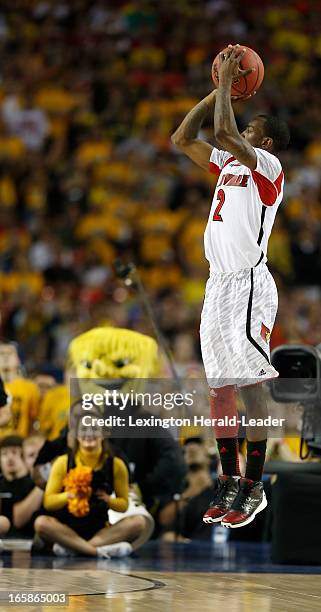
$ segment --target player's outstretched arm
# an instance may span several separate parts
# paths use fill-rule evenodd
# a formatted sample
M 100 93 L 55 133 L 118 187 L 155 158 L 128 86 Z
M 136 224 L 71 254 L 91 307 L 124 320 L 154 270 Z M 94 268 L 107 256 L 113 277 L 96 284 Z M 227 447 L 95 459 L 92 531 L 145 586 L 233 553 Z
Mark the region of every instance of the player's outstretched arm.
M 197 138 L 198 133 L 203 121 L 210 111 L 213 111 L 217 90 L 214 90 L 194 107 L 187 115 L 172 136 L 171 139 L 174 145 L 194 161 L 198 165 L 208 171 L 210 158 L 213 147 L 208 143 Z
M 222 147 L 229 152 L 241 163 L 253 170 L 256 168 L 257 160 L 255 149 L 240 134 L 237 127 L 231 101 L 231 88 L 233 80 L 240 74 L 244 75 L 249 73 L 251 70 L 240 70 L 239 66 L 244 53 L 239 51 L 239 45 L 232 47 L 231 45 L 229 50 L 222 59 L 219 76 L 219 86 L 217 91 L 214 118 L 214 126 L 215 138 Z

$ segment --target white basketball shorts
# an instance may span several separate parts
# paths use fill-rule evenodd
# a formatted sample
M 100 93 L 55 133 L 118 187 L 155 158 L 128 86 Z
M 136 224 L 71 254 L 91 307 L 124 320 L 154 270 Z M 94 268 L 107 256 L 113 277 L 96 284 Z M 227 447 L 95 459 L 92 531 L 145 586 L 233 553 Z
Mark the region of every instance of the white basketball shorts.
M 256 267 L 237 272 L 212 274 L 207 282 L 201 318 L 200 335 L 202 356 L 208 383 L 210 387 L 217 388 L 232 384 L 239 386 L 245 386 L 276 377 L 278 373 L 270 363 L 270 354 L 269 341 L 277 312 L 278 300 L 277 290 L 274 280 L 265 263 Z

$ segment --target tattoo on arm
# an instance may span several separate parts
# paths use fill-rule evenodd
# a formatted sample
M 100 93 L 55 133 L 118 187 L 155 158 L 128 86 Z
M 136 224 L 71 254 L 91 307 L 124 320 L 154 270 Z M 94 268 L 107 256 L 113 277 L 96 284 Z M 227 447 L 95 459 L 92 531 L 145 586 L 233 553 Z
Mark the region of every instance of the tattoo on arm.
M 182 123 L 183 135 L 186 140 L 192 140 L 196 138 L 199 130 L 204 120 L 208 113 L 209 109 L 208 105 L 203 101 L 195 107 L 189 112 Z
M 188 113 L 172 137 L 173 143 L 178 145 L 179 141 L 191 141 L 196 139 L 200 128 L 202 124 L 210 109 L 209 105 L 207 104 L 205 100 L 202 100 Z
M 215 134 L 226 133 L 232 136 L 238 136 L 239 134 L 231 102 L 231 98 L 229 90 L 226 88 L 219 88 L 217 94 L 214 116 L 214 126 Z
M 222 146 L 243 164 L 247 166 L 252 170 L 256 169 L 257 161 L 255 150 L 241 135 L 238 130 L 231 102 L 229 89 L 224 87 L 219 87 L 217 94 L 214 118 L 215 137 L 221 146 Z
M 208 143 L 198 138 L 198 133 L 203 121 L 212 109 L 215 102 L 216 89 L 202 100 L 189 112 L 171 137 L 171 141 L 178 149 L 182 151 L 195 163 L 202 168 L 208 170 L 208 165 L 213 147 Z

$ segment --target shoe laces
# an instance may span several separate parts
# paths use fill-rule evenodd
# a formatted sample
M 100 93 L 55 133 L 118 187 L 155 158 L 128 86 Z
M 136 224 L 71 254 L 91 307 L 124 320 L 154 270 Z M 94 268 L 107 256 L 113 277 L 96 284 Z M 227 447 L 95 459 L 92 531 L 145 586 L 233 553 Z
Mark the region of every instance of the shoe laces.
M 244 507 L 245 502 L 246 502 L 251 491 L 251 487 L 241 487 L 238 492 L 233 502 L 231 509 L 233 510 L 242 511 Z
M 228 488 L 230 481 L 228 480 L 223 480 L 225 481 L 220 480 L 218 486 L 215 496 L 215 499 L 211 502 L 210 507 L 214 507 L 223 500 Z

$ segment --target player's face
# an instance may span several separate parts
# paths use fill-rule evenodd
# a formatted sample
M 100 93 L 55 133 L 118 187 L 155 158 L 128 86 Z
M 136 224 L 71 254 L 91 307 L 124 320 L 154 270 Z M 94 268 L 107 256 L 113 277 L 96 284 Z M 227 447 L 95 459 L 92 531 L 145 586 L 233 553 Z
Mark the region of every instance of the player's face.
M 242 133 L 242 136 L 254 147 L 259 147 L 264 139 L 264 121 L 260 118 L 256 118 L 251 120 Z

